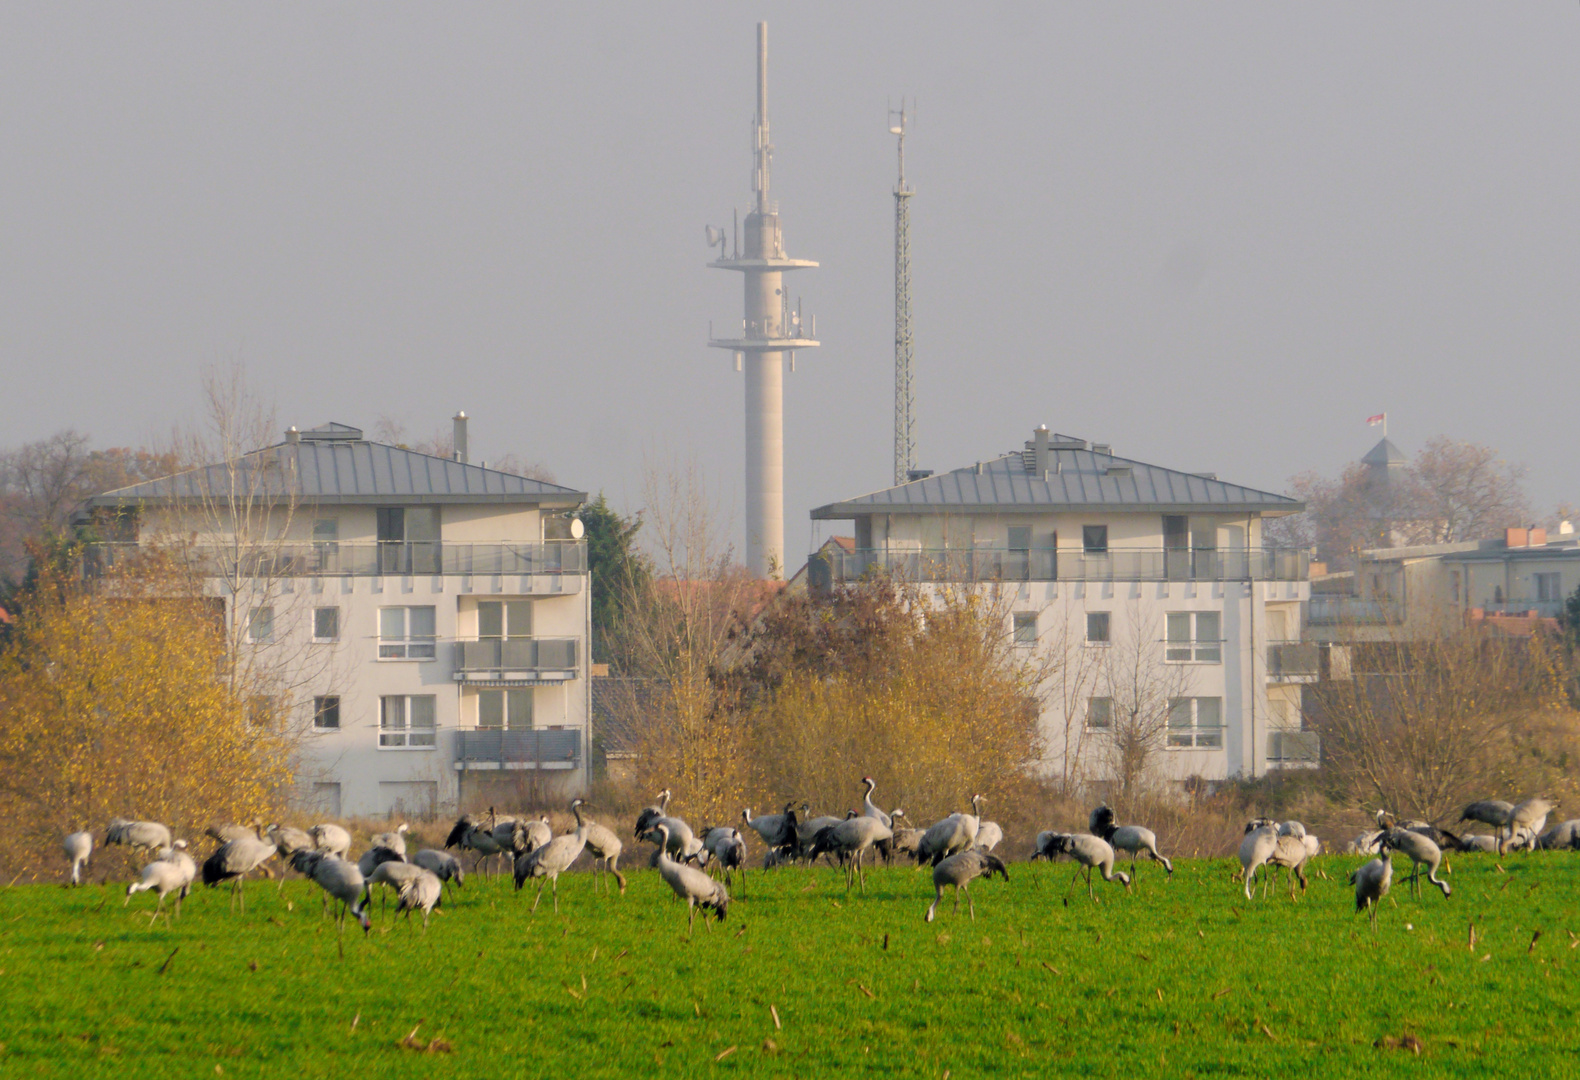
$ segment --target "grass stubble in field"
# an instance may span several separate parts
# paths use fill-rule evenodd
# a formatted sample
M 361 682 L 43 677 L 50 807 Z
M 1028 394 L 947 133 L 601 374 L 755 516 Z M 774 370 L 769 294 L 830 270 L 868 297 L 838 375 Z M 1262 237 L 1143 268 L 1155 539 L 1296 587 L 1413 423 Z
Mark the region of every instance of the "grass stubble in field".
M 1094 880 L 1098 904 L 1079 885 L 1065 906 L 1070 864 L 1012 864 L 1010 882 L 977 883 L 975 922 L 945 900 L 933 925 L 921 919 L 932 892 L 927 872 L 903 867 L 872 872 L 866 895 L 846 892 L 838 871 L 824 867 L 755 873 L 724 924 L 685 937 L 685 911 L 653 871 L 634 872 L 627 896 L 593 895 L 590 874 L 562 878 L 560 912 L 529 913 L 531 888 L 514 895 L 509 878 L 472 878 L 427 931 L 377 915 L 366 939 L 351 921 L 342 941 L 309 882 L 249 883 L 246 913 L 229 911 L 228 889 L 196 890 L 178 920 L 149 925 L 150 896 L 122 908 L 124 882 L 74 889 L 37 885 L 0 889 L 0 1076 L 414 1076 L 1128 1076 L 1580 1075 L 1580 916 L 1573 854 L 1534 854 L 1454 858 L 1454 897 L 1410 896 L 1400 874 L 1373 933 L 1344 880 L 1361 858 L 1322 857 L 1306 897 L 1292 904 L 1282 884 L 1249 904 L 1230 879 L 1232 860 L 1179 860 L 1173 882 L 1147 864 L 1134 891 Z

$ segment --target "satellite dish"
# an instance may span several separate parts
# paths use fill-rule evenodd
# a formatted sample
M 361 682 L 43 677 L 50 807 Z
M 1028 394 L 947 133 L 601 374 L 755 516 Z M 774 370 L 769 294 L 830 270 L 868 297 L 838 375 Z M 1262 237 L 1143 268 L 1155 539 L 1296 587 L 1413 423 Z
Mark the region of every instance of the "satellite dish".
M 577 518 L 572 518 L 570 522 L 570 534 L 573 539 L 581 539 L 585 533 L 585 528 L 581 519 Z
M 719 245 L 722 241 L 724 237 L 721 229 L 709 225 L 705 227 L 707 244 L 710 248 Z

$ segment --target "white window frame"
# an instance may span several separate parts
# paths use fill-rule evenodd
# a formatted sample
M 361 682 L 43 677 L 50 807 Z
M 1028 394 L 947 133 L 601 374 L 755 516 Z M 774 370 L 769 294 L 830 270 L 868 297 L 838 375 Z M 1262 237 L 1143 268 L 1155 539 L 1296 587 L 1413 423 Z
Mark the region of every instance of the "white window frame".
M 437 609 L 434 605 L 382 606 L 378 610 L 378 660 L 383 661 L 431 661 L 436 659 L 436 621 Z M 422 610 L 430 611 L 435 633 L 415 635 L 411 633 L 412 612 Z M 387 613 L 401 612 L 401 636 L 385 636 Z
M 1538 572 L 1533 574 L 1537 602 L 1555 602 L 1563 599 L 1562 576 L 1560 572 Z M 1546 585 L 1551 585 L 1551 590 L 1546 589 Z M 1550 591 L 1551 595 L 1543 595 Z
M 1223 714 L 1223 697 L 1179 697 L 1170 699 L 1167 723 L 1167 747 L 1172 750 L 1205 750 L 1222 751 L 1225 747 L 1225 726 Z M 1216 712 L 1216 723 L 1202 721 L 1203 703 L 1207 704 L 1207 712 Z
M 1165 613 L 1165 663 L 1222 664 L 1225 640 L 1222 636 L 1222 613 L 1217 611 L 1186 611 Z M 1202 636 L 1201 622 L 1203 617 L 1217 620 L 1218 630 L 1210 636 Z M 1181 618 L 1187 619 L 1190 636 L 1186 638 L 1175 637 L 1173 630 L 1177 620 Z
M 1089 733 L 1110 734 L 1114 731 L 1113 716 L 1113 699 L 1109 696 L 1092 696 L 1087 699 L 1087 706 L 1084 721 L 1085 730 Z M 1108 716 L 1107 723 L 1102 725 L 1094 724 L 1092 720 L 1093 714 L 1098 702 L 1104 702 Z
M 1039 633 L 1038 622 L 1038 612 L 1014 612 L 1012 616 L 1012 636 L 1014 646 L 1018 648 L 1032 648 L 1036 645 Z M 1026 627 L 1030 627 L 1030 635 L 1029 639 L 1022 637 L 1022 632 Z
M 1086 615 L 1087 623 L 1084 644 L 1090 647 L 1104 648 L 1111 647 L 1113 640 L 1113 624 L 1112 613 L 1108 611 L 1088 611 Z M 1105 624 L 1106 637 L 1102 639 L 1095 639 L 1091 636 L 1092 626 L 1092 620 L 1094 616 L 1100 616 L 1107 620 Z
M 379 734 L 378 749 L 383 750 L 413 750 L 432 751 L 437 747 L 437 699 L 435 694 L 421 695 L 384 695 L 379 698 L 378 730 Z M 413 702 L 424 701 L 429 712 L 429 723 L 425 725 L 413 724 Z

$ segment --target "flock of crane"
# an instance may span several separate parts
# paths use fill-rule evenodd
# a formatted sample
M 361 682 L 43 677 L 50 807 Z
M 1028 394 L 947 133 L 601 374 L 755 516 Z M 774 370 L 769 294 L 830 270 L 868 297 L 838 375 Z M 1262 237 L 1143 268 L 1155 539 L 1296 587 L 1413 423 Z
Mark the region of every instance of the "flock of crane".
M 580 797 L 569 804 L 577 826 L 555 837 L 549 821 L 495 813 L 457 819 L 442 848 L 407 852 L 407 825 L 372 836 L 365 853 L 351 860 L 352 834 L 335 823 L 304 830 L 282 825 L 215 826 L 206 831 L 220 845 L 200 866 L 162 823 L 114 819 L 103 841 L 154 854 L 127 889 L 125 904 L 139 891 L 158 896 L 149 923 L 157 919 L 172 894 L 176 914 L 199 876 L 207 887 L 231 882 L 233 906 L 246 906 L 241 882 L 275 856 L 323 889 L 326 904 L 338 902 L 337 922 L 343 927 L 348 914 L 369 932 L 371 895 L 377 886 L 395 893 L 397 915 L 422 912 L 424 927 L 446 890 L 463 886 L 466 872 L 452 848 L 474 853 L 473 872 L 494 860 L 510 859 L 517 891 L 536 878 L 535 913 L 547 886 L 558 911 L 557 881 L 584 853 L 591 856 L 595 893 L 612 877 L 623 895 L 627 884 L 617 865 L 624 847 L 617 832 L 584 816 Z M 671 792 L 666 789 L 636 818 L 633 836 L 654 845 L 650 863 L 686 907 L 689 935 L 698 909 L 722 922 L 728 913 L 731 886 L 745 893 L 746 829 L 761 838 L 764 869 L 828 858 L 842 868 L 848 888 L 865 889 L 865 862 L 907 859 L 931 867 L 935 895 L 923 918 L 930 923 L 950 887 L 957 912 L 962 894 L 974 919 L 970 884 L 979 878 L 1009 877 L 1006 863 L 994 852 L 1005 836 L 999 825 L 982 817 L 983 795 L 971 796 L 971 810 L 954 812 L 923 829 L 910 826 L 902 808 L 885 811 L 872 801 L 876 781 L 864 776 L 863 808 L 839 816 L 813 816 L 807 803 L 759 816 L 742 810 L 740 827 L 729 825 L 696 830 L 670 811 Z M 1580 849 L 1580 818 L 1545 828 L 1555 804 L 1543 797 L 1514 804 L 1495 800 L 1471 803 L 1459 819 L 1491 825 L 1493 836 L 1458 835 L 1423 821 L 1401 821 L 1379 810 L 1376 829 L 1354 838 L 1346 850 L 1375 855 L 1350 876 L 1357 911 L 1366 911 L 1375 926 L 1378 903 L 1391 889 L 1394 851 L 1411 860 L 1410 884 L 1418 893 L 1421 873 L 1448 898 L 1453 889 L 1437 875 L 1446 850 L 1502 852 L 1530 848 Z M 1174 869 L 1149 828 L 1119 824 L 1112 809 L 1102 805 L 1090 813 L 1087 833 L 1041 832 L 1031 859 L 1069 857 L 1077 866 L 1064 902 L 1084 873 L 1088 895 L 1095 901 L 1092 872 L 1129 890 L 1141 855 L 1161 865 L 1171 879 Z M 1276 869 L 1288 870 L 1290 892 L 1307 886 L 1305 867 L 1323 846 L 1300 822 L 1257 819 L 1248 823 L 1239 849 L 1240 877 L 1248 901 L 1257 872 L 1262 872 L 1264 896 Z M 90 831 L 64 837 L 72 884 L 77 884 L 95 846 Z M 1120 852 L 1130 855 L 1129 873 L 1114 868 Z

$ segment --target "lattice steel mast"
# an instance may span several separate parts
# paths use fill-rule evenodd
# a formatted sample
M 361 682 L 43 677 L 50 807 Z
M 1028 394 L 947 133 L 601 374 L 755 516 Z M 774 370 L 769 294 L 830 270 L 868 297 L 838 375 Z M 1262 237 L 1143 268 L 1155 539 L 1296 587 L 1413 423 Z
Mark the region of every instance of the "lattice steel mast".
M 914 193 L 906 184 L 904 172 L 904 144 L 908 117 L 902 102 L 902 109 L 890 111 L 891 133 L 898 137 L 898 182 L 894 192 L 896 203 L 895 248 L 895 330 L 894 485 L 906 483 L 910 473 L 916 466 L 914 430 L 913 349 L 910 273 L 909 202 Z

